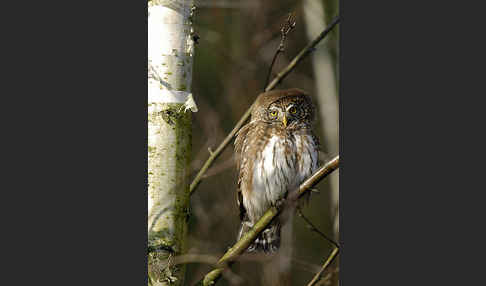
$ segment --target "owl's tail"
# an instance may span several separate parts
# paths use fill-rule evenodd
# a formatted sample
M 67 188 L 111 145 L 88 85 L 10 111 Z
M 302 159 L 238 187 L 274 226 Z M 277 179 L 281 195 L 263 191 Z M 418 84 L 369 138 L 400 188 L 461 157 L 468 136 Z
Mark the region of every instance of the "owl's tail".
M 274 221 L 265 229 L 261 232 L 253 243 L 247 248 L 246 252 L 255 252 L 274 253 L 279 249 L 280 245 L 281 225 L 279 221 Z M 238 241 L 242 237 L 244 233 L 251 229 L 252 225 L 249 221 L 243 221 L 241 225 L 238 237 Z

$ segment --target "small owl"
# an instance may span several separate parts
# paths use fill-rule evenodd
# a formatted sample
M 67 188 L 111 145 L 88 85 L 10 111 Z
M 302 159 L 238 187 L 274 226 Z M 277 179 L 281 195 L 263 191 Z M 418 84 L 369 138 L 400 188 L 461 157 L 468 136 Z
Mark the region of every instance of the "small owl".
M 238 240 L 245 233 L 257 222 L 267 209 L 283 199 L 318 168 L 318 149 L 319 144 L 311 129 L 314 118 L 314 107 L 309 96 L 301 90 L 297 89 L 277 90 L 260 94 L 251 113 L 251 120 L 238 132 L 235 142 L 235 148 L 237 168 L 239 173 L 237 198 L 242 222 L 238 237 Z M 280 239 L 281 219 L 276 219 L 262 232 L 247 250 L 251 251 L 275 252 L 280 247 Z

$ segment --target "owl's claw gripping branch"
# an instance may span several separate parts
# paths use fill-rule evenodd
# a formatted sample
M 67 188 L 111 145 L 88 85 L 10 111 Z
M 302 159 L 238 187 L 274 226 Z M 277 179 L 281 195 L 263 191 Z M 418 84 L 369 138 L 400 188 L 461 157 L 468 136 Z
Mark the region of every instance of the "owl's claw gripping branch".
M 275 206 L 277 209 L 277 210 L 281 211 L 284 206 L 286 199 L 284 198 L 280 198 L 282 199 L 277 200 L 275 204 Z
M 270 207 L 265 213 L 254 226 L 254 227 L 244 234 L 240 240 L 236 242 L 236 244 L 228 250 L 225 254 L 218 262 L 218 267 L 207 274 L 204 278 L 199 281 L 196 285 L 213 285 L 221 277 L 222 273 L 229 263 L 234 260 L 248 248 L 257 237 L 259 233 L 265 229 L 269 225 L 272 220 L 280 214 L 280 210 L 275 207 Z M 322 166 L 301 184 L 298 190 L 299 195 L 297 199 L 301 197 L 313 187 L 339 167 L 339 154 L 323 166 Z M 337 253 L 337 252 L 333 255 L 333 259 Z

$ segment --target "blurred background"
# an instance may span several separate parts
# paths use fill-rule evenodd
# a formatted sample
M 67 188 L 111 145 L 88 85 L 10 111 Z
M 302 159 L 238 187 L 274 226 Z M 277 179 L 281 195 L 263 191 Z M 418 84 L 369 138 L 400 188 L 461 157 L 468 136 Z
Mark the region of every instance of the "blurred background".
M 298 1 L 276 0 L 257 1 L 251 0 L 195 0 L 197 8 L 193 28 L 200 38 L 195 48 L 192 89 L 199 111 L 193 114 L 193 144 L 192 179 L 209 156 L 208 148 L 215 149 L 230 131 L 263 89 L 272 59 L 280 43 L 280 28 L 291 12 L 295 16 L 296 26 L 287 37 L 285 44 L 285 52 L 280 54 L 273 68 L 272 78 L 291 61 L 294 56 L 323 30 L 339 12 L 339 0 L 304 0 Z M 209 255 L 218 258 L 234 243 L 240 223 L 236 197 L 236 171 L 233 159 L 233 140 L 213 165 L 191 199 L 192 214 L 189 223 L 188 253 Z M 321 164 L 339 153 L 338 116 L 338 88 L 339 24 L 316 48 L 313 54 L 300 63 L 276 89 L 299 88 L 311 94 L 318 111 L 315 129 L 322 145 Z M 271 282 L 264 274 L 269 262 L 263 257 L 244 257 L 233 265 L 232 273 L 224 275 L 217 285 L 307 285 L 329 255 L 333 246 L 316 233 L 308 229 L 305 222 L 296 215 L 293 220 L 292 241 L 292 257 L 290 261 L 290 275 L 283 280 Z M 338 170 L 318 185 L 319 193 L 314 193 L 303 212 L 320 230 L 337 241 L 338 233 Z M 213 268 L 208 263 L 191 263 L 187 265 L 186 284 L 191 286 Z M 323 275 L 328 278 L 318 285 L 338 285 L 339 271 L 337 259 Z

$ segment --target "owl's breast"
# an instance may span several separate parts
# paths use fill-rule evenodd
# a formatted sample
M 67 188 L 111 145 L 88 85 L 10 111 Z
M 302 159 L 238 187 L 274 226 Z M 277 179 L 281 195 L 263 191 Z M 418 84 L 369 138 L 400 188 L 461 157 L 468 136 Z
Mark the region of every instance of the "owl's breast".
M 292 191 L 298 187 L 302 181 L 310 175 L 317 167 L 318 160 L 317 145 L 314 141 L 312 135 L 293 135 L 288 137 L 272 136 L 263 148 L 262 152 L 258 152 L 254 162 L 251 202 L 247 202 L 251 204 L 256 216 L 262 215 L 264 211 L 278 200 L 284 196 L 287 191 Z

